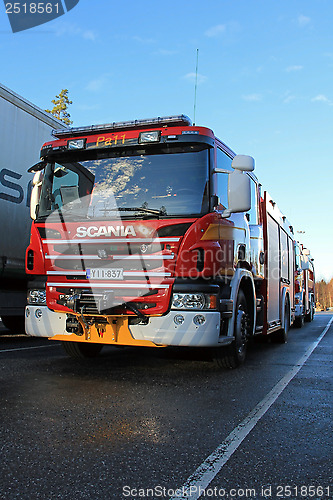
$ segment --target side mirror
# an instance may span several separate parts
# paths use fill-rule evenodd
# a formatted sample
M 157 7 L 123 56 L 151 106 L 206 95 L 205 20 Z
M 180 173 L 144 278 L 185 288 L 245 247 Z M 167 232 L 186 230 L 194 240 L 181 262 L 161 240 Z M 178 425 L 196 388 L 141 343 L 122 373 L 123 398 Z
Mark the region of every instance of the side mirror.
M 37 171 L 34 176 L 33 181 L 33 186 L 31 194 L 30 207 L 30 215 L 31 219 L 35 220 L 37 216 L 37 209 L 39 205 L 39 201 L 41 192 L 43 178 L 44 176 L 44 172 L 42 171 Z
M 248 175 L 243 172 L 254 171 L 254 160 L 252 157 L 243 155 L 236 155 L 232 162 L 233 172 L 229 174 L 228 183 L 228 209 L 223 212 L 223 217 L 229 217 L 232 213 L 247 212 L 251 209 L 251 181 Z
M 303 271 L 307 271 L 311 270 L 310 268 L 310 264 L 308 260 L 303 262 L 302 263 L 302 269 Z
M 236 170 L 244 172 L 248 172 L 253 171 L 255 167 L 255 163 L 253 158 L 251 156 L 243 155 L 236 155 L 232 161 L 231 167 L 235 170 Z
M 46 167 L 47 163 L 47 162 L 43 160 L 35 164 L 31 167 L 28 170 L 29 173 L 34 172 L 38 172 L 42 170 Z

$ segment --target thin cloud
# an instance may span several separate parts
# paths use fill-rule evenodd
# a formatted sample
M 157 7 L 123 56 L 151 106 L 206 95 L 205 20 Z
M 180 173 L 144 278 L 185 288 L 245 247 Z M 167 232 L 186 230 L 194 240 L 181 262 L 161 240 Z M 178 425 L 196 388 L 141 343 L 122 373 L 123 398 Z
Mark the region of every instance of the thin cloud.
M 95 41 L 96 39 L 96 34 L 91 30 L 87 30 L 82 33 L 83 38 L 87 39 L 88 40 Z
M 262 96 L 260 94 L 254 93 L 252 94 L 244 95 L 243 94 L 242 99 L 248 102 L 258 102 L 262 100 Z
M 326 96 L 324 94 L 320 94 L 311 99 L 312 102 L 318 102 L 332 106 L 333 104 L 332 100 L 331 100 Z
M 284 97 L 283 102 L 285 104 L 287 104 L 295 100 L 296 98 L 295 96 L 291 94 L 288 94 Z
M 300 71 L 304 68 L 303 67 L 302 65 L 291 65 L 293 66 L 288 66 L 285 71 L 288 72 L 295 72 Z
M 152 38 L 143 38 L 139 36 L 133 36 L 133 40 L 142 44 L 151 44 L 155 43 L 155 40 Z
M 56 36 L 60 37 L 67 36 L 74 36 L 81 37 L 87 40 L 91 41 L 95 41 L 98 35 L 94 31 L 90 30 L 85 30 L 81 28 L 77 25 L 73 23 L 59 22 L 55 28 L 55 32 Z
M 197 83 L 200 84 L 204 83 L 207 79 L 207 77 L 198 73 L 198 75 L 197 76 L 195 72 L 191 72 L 193 73 L 188 73 L 182 77 L 185 79 L 191 82 L 191 83 L 195 83 L 197 77 Z
M 308 17 L 303 15 L 299 15 L 297 20 L 300 27 L 304 27 L 311 23 L 311 18 Z
M 86 86 L 85 89 L 92 92 L 97 92 L 101 90 L 107 82 L 107 79 L 104 77 L 99 77 L 101 78 L 94 79 L 89 82 Z
M 214 26 L 205 31 L 205 35 L 212 38 L 215 37 L 217 37 L 226 31 L 226 25 L 222 24 L 221 24 Z

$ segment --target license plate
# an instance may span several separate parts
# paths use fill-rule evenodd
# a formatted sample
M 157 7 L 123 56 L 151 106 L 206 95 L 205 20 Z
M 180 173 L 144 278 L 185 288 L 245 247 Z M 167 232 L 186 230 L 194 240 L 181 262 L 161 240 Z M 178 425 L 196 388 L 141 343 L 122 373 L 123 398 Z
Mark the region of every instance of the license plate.
M 86 272 L 87 279 L 98 280 L 122 280 L 123 278 L 123 269 L 121 268 L 93 268 L 91 269 L 87 269 Z

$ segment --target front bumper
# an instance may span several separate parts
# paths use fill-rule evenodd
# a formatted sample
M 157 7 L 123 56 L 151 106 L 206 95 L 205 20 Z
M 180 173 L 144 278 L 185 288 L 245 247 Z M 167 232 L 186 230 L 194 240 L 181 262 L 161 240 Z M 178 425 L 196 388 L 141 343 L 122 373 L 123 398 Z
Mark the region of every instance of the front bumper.
M 59 334 L 64 335 L 70 335 L 66 331 L 66 314 L 60 314 L 52 311 L 46 306 L 36 306 L 28 305 L 25 309 L 25 330 L 27 335 L 32 336 L 49 338 Z
M 200 347 L 213 347 L 230 344 L 234 337 L 220 336 L 220 328 L 221 316 L 219 312 L 205 311 L 186 311 L 172 310 L 166 316 L 156 317 L 150 317 L 147 324 L 130 325 L 123 325 L 124 330 L 119 331 L 113 324 L 115 331 L 110 334 L 111 324 L 107 328 L 108 333 L 103 337 L 98 336 L 95 328 L 92 328 L 91 337 L 88 341 L 116 345 L 177 346 Z M 85 336 L 77 336 L 66 331 L 66 314 L 51 311 L 47 306 L 30 306 L 26 307 L 25 327 L 27 335 L 41 337 L 54 338 L 58 340 L 87 341 Z M 205 323 L 196 325 L 193 319 L 199 315 L 205 317 Z M 173 319 L 180 314 L 184 317 L 184 322 L 178 326 Z M 124 321 L 120 317 L 118 320 Z
M 194 311 L 186 311 L 172 310 L 166 316 L 149 318 L 148 324 L 129 325 L 129 329 L 134 339 L 139 340 L 148 340 L 158 345 L 180 346 L 199 347 L 208 347 L 221 345 L 219 336 L 221 316 L 219 312 Z M 193 320 L 198 315 L 204 316 L 205 320 L 204 324 L 196 325 Z M 176 316 L 181 314 L 184 318 L 184 322 L 178 326 L 174 321 Z

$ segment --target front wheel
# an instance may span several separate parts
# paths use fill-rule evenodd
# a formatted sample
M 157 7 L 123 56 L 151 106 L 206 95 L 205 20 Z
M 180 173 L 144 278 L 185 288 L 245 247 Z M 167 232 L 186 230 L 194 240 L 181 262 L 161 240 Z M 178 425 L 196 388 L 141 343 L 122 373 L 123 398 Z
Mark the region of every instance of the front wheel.
M 234 327 L 234 340 L 228 347 L 215 348 L 213 352 L 213 358 L 216 365 L 223 368 L 234 369 L 244 363 L 246 356 L 249 331 L 249 316 L 246 298 L 244 293 L 241 289 L 238 295 L 235 314 Z
M 80 359 L 93 358 L 98 356 L 103 346 L 102 344 L 88 343 L 83 342 L 63 341 L 62 344 L 66 354 L 73 358 Z

